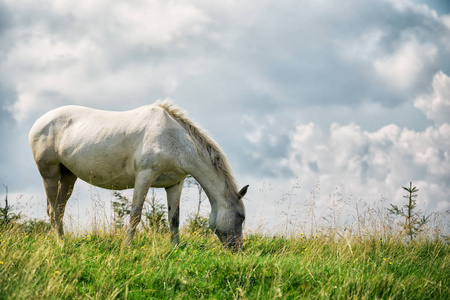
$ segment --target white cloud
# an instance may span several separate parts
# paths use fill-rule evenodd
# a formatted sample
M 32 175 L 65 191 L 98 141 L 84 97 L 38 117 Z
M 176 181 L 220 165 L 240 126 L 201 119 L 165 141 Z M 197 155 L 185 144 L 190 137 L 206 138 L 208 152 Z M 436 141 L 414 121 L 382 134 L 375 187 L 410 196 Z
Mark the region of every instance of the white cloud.
M 209 18 L 204 15 L 200 10 L 191 5 L 176 4 L 172 2 L 149 1 L 151 2 L 140 2 L 131 4 L 130 2 L 122 2 L 113 7 L 114 19 L 114 31 L 116 31 L 121 35 L 121 39 L 133 45 L 154 46 L 166 46 L 170 45 L 176 40 L 182 43 L 186 43 L 186 37 L 200 35 L 203 31 L 203 27 L 209 22 Z
M 450 123 L 450 77 L 449 77 L 440 70 L 433 78 L 432 86 L 434 91 L 430 94 L 419 97 L 414 101 L 414 105 L 426 114 L 427 118 L 434 121 L 438 124 Z
M 416 85 L 420 78 L 424 69 L 429 65 L 433 65 L 437 51 L 437 47 L 430 43 L 420 44 L 414 37 L 407 37 L 405 41 L 400 45 L 397 48 L 394 53 L 378 59 L 373 62 L 373 66 L 378 74 L 385 83 L 400 91 L 407 90 Z
M 185 70 L 179 72 L 176 60 L 168 62 L 164 59 L 166 52 L 181 51 L 187 46 L 190 38 L 201 35 L 205 26 L 209 22 L 209 18 L 193 5 L 185 3 L 162 2 L 158 1 L 118 2 L 101 1 L 94 4 L 90 1 L 50 1 L 45 4 L 33 2 L 27 3 L 11 2 L 8 8 L 13 14 L 13 22 L 20 23 L 7 32 L 7 36 L 14 41 L 6 50 L 0 62 L 2 82 L 17 91 L 17 101 L 10 108 L 17 122 L 22 122 L 30 118 L 38 107 L 41 113 L 56 106 L 71 103 L 86 105 L 93 103 L 98 105 L 114 103 L 132 96 L 131 106 L 139 106 L 150 88 L 163 90 L 166 97 L 178 87 L 178 78 Z M 20 22 L 30 15 L 34 17 L 28 22 Z M 154 101 L 155 97 L 146 101 Z
M 355 195 L 365 198 L 374 198 L 380 195 L 387 196 L 391 202 L 402 200 L 395 197 L 398 191 L 410 181 L 418 184 L 421 190 L 419 203 L 426 203 L 428 209 L 433 210 L 437 208 L 450 209 L 450 199 L 446 197 L 435 198 L 444 192 L 450 193 L 448 182 L 450 178 L 450 125 L 446 123 L 436 127 L 430 127 L 423 131 L 417 132 L 393 125 L 386 126 L 374 132 L 363 131 L 356 124 L 340 125 L 335 123 L 331 125 L 329 131 L 325 132 L 312 124 L 298 126 L 291 136 L 291 143 L 289 151 L 289 165 L 296 176 L 307 185 L 312 186 L 316 180 L 320 181 L 322 191 L 327 195 L 336 187 L 346 196 Z
M 17 94 L 17 100 L 10 109 L 13 113 L 16 120 L 20 122 L 30 117 L 30 113 L 40 108 L 48 109 L 57 102 L 61 102 L 61 97 L 53 97 L 53 99 L 43 96 L 47 92 L 63 95 L 66 97 L 77 97 L 81 92 L 86 92 L 91 86 L 87 84 L 83 84 L 84 88 L 81 89 L 80 86 L 86 73 L 84 69 L 86 65 L 80 61 L 89 62 L 89 57 L 95 56 L 95 47 L 82 40 L 78 43 L 71 44 L 60 40 L 55 40 L 49 35 L 37 31 L 34 33 L 30 33 L 30 38 L 19 41 L 9 53 L 6 59 L 0 64 L 3 76 L 3 83 L 15 87 Z M 94 64 L 87 64 L 91 66 Z

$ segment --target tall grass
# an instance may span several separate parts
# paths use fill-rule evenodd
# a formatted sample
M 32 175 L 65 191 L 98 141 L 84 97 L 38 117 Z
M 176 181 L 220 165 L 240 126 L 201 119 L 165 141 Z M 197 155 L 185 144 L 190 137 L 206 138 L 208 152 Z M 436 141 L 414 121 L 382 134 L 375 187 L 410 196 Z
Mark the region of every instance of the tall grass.
M 330 209 L 318 216 L 316 202 L 319 186 L 315 187 L 301 206 L 295 199 L 299 187 L 295 186 L 281 199 L 288 211 L 278 211 L 282 234 L 274 236 L 246 231 L 244 251 L 230 252 L 224 249 L 212 233 L 184 228 L 181 232 L 182 244 L 174 249 L 166 232 L 140 230 L 130 247 L 122 248 L 124 232 L 116 230 L 113 223 L 105 219 L 107 214 L 102 206 L 92 225 L 81 234 L 69 230 L 63 242 L 57 242 L 51 232 L 37 228 L 31 232 L 20 225 L 0 229 L 0 299 L 255 299 L 448 299 L 450 295 L 450 251 L 444 230 L 447 215 L 434 214 L 421 235 L 411 241 L 385 208 L 387 199 L 380 199 L 375 207 L 359 201 L 344 201 L 337 191 L 329 197 Z M 353 212 L 353 219 L 346 218 L 344 210 Z
M 327 238 L 339 240 L 345 236 L 362 239 L 397 239 L 405 241 L 411 240 L 411 236 L 405 228 L 405 221 L 404 216 L 394 214 L 388 209 L 392 207 L 384 196 L 368 201 L 354 197 L 346 198 L 336 188 L 325 200 L 320 195 L 320 182 L 316 183 L 312 191 L 306 193 L 302 191 L 298 181 L 294 181 L 291 189 L 276 200 L 274 206 L 270 203 L 268 195 L 272 186 L 264 184 L 260 190 L 260 194 L 254 214 L 257 218 L 248 222 L 254 233 L 265 235 L 280 235 L 286 237 L 305 237 L 326 236 Z M 449 242 L 450 226 L 450 211 L 436 213 L 423 213 L 427 215 L 427 221 L 416 233 L 414 237 L 417 240 L 427 240 L 440 239 Z M 422 213 L 419 209 L 416 215 L 420 216 Z
M 0 299 L 182 299 L 200 298 L 205 299 L 273 299 L 277 298 L 352 299 L 447 299 L 450 294 L 450 255 L 449 246 L 440 240 L 404 242 L 397 239 L 383 240 L 376 238 L 357 239 L 351 237 L 333 240 L 325 236 L 314 238 L 288 238 L 251 235 L 246 237 L 246 250 L 237 253 L 226 251 L 213 235 L 183 234 L 183 244 L 177 248 L 172 248 L 168 234 L 153 232 L 139 233 L 130 248 L 122 248 L 123 235 L 112 235 L 103 231 L 77 236 L 68 234 L 63 243 L 57 243 L 51 234 L 32 233 L 28 235 L 15 228 L 0 232 Z

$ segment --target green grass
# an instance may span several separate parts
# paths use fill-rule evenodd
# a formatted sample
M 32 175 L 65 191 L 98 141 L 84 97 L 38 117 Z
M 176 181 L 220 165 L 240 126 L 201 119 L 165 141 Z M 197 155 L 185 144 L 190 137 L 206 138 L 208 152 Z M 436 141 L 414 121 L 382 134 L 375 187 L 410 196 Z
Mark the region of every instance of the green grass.
M 169 235 L 153 233 L 138 233 L 131 248 L 121 249 L 123 236 L 112 236 L 103 232 L 91 235 L 77 236 L 67 235 L 63 243 L 55 242 L 53 235 L 29 234 L 12 229 L 0 232 L 0 299 L 208 299 L 296 299 L 300 298 L 317 299 L 450 299 L 450 256 L 449 246 L 440 241 L 405 243 L 394 239 L 390 241 L 347 239 L 332 241 L 323 237 L 309 239 L 295 238 L 273 238 L 254 235 L 246 237 L 246 248 L 243 252 L 232 253 L 223 249 L 215 237 L 184 233 L 182 237 L 183 244 L 178 248 L 170 246 Z

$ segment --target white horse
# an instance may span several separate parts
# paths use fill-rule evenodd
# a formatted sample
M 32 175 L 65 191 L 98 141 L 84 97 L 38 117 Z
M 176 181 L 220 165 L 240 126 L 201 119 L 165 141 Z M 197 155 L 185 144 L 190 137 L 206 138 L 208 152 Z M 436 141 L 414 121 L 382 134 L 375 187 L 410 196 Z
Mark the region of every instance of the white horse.
M 144 200 L 150 187 L 165 188 L 167 193 L 168 213 L 172 243 L 179 243 L 179 203 L 184 180 L 187 175 L 191 174 L 205 190 L 211 205 L 209 224 L 225 247 L 242 247 L 242 228 L 245 217 L 245 210 L 242 200 L 247 191 L 248 185 L 238 191 L 230 166 L 218 145 L 193 123 L 176 107 L 167 100 L 124 112 L 115 112 L 98 110 L 79 106 L 65 106 L 52 110 L 37 120 L 30 131 L 29 140 L 34 158 L 43 180 L 47 197 L 47 211 L 58 238 L 64 237 L 62 221 L 66 204 L 72 192 L 75 182 L 79 178 L 93 185 L 104 188 L 118 190 L 134 188 L 130 222 L 125 241 L 129 245 L 140 221 Z

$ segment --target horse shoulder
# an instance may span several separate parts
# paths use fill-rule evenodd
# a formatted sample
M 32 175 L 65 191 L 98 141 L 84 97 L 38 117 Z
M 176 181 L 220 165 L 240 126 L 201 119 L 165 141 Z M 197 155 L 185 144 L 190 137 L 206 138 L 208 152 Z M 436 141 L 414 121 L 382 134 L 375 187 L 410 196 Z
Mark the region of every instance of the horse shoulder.
M 143 149 L 142 156 L 152 161 L 152 165 L 156 162 L 159 166 L 163 165 L 177 167 L 183 165 L 187 165 L 190 158 L 196 151 L 195 145 L 184 128 L 161 108 L 156 105 L 149 116 L 150 118 L 146 126 L 145 135 L 143 141 Z

